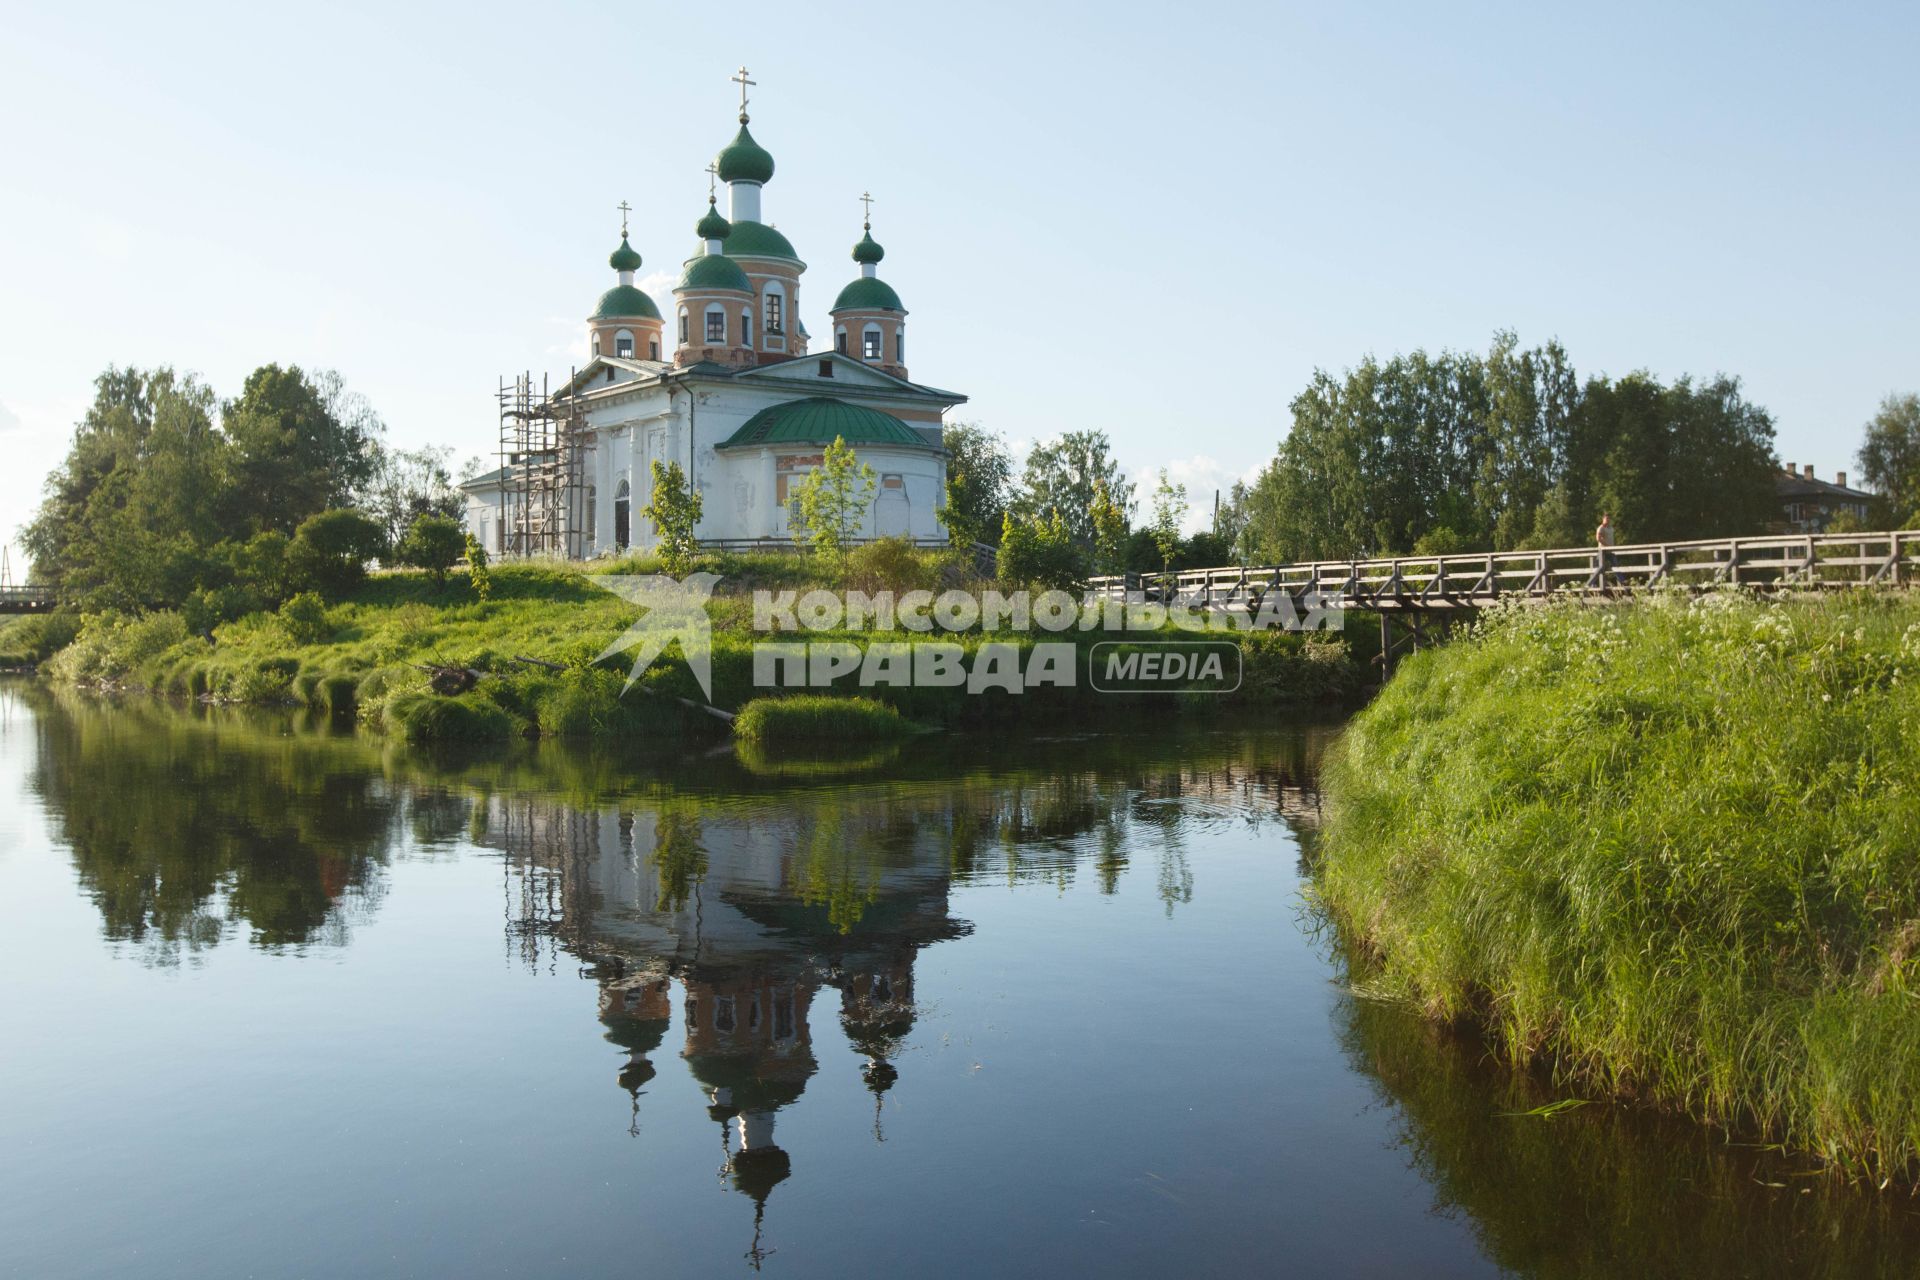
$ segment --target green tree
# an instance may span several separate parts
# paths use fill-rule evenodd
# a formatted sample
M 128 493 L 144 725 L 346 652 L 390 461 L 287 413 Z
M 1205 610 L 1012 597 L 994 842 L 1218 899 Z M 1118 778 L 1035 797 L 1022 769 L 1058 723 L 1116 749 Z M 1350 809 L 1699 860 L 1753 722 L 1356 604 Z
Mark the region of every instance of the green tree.
M 1746 533 L 1761 530 L 1773 514 L 1772 419 L 1742 396 L 1737 379 L 1662 384 L 1645 373 L 1581 382 L 1557 342 L 1524 351 L 1510 332 L 1501 332 L 1487 354 L 1414 352 L 1381 362 L 1370 357 L 1339 378 L 1319 370 L 1291 404 L 1293 423 L 1274 460 L 1234 502 L 1241 554 L 1268 562 L 1384 554 L 1443 544 L 1469 550 L 1578 545 L 1587 541 L 1602 509 L 1614 512 L 1627 539 L 1658 540 Z
M 383 554 L 387 550 L 380 523 L 359 512 L 342 508 L 319 513 L 302 523 L 287 547 L 288 581 L 299 590 L 315 590 L 334 599 L 355 587 L 364 577 L 367 562 Z
M 1128 527 L 1126 513 L 1114 499 L 1103 478 L 1096 482 L 1090 514 L 1093 531 L 1093 564 L 1100 573 L 1114 573 L 1124 570 Z
M 443 586 L 447 573 L 465 550 L 466 535 L 457 522 L 444 516 L 423 514 L 416 517 L 401 540 L 394 548 L 395 555 L 400 563 L 425 570 L 432 576 L 436 586 Z
M 691 571 L 697 548 L 695 532 L 703 510 L 702 495 L 690 487 L 679 462 L 664 464 L 655 459 L 650 465 L 651 493 L 641 513 L 649 519 L 658 540 L 658 553 L 668 572 L 677 578 Z
M 312 515 L 351 504 L 374 474 L 377 462 L 374 447 L 383 428 L 363 399 L 346 391 L 337 374 L 324 372 L 311 378 L 298 367 L 268 364 L 250 373 L 239 396 L 222 407 L 222 427 L 234 450 L 232 488 L 227 492 L 232 519 L 251 529 L 277 529 L 290 533 Z
M 1856 459 L 1862 484 L 1879 495 L 1885 508 L 1883 520 L 1895 527 L 1911 527 L 1920 516 L 1920 394 L 1888 394 L 1865 429 L 1865 435 Z
M 175 607 L 197 598 L 196 616 L 212 617 L 254 595 L 274 604 L 290 590 L 284 574 L 257 563 L 284 547 L 284 538 L 333 497 L 347 493 L 362 476 L 365 451 L 379 422 L 359 397 L 346 393 L 335 374 L 312 380 L 269 365 L 248 379 L 248 391 L 219 411 L 212 390 L 190 377 L 167 370 L 110 369 L 96 380 L 96 399 L 76 428 L 68 455 L 47 479 L 44 499 L 22 535 L 37 574 L 85 609 Z M 303 462 L 314 433 L 329 434 L 338 457 L 317 470 Z M 249 540 L 264 530 L 283 539 L 282 548 L 257 547 Z
M 808 473 L 798 489 L 799 518 L 795 530 L 796 541 L 811 545 L 818 551 L 836 560 L 859 528 L 872 501 L 875 485 L 875 473 L 869 465 L 858 461 L 854 450 L 839 436 L 824 452 L 821 466 Z
M 448 466 L 453 451 L 446 448 L 424 447 L 416 450 L 390 449 L 375 439 L 367 446 L 371 461 L 370 477 L 362 487 L 354 505 L 383 523 L 388 539 L 398 545 L 418 517 L 428 515 L 458 520 L 463 512 L 460 492 L 454 488 Z
M 1021 488 L 1012 505 L 1018 514 L 1032 518 L 1059 514 L 1070 536 L 1081 548 L 1091 551 L 1096 541 L 1091 514 L 1096 485 L 1103 483 L 1111 499 L 1124 513 L 1132 510 L 1134 489 L 1111 455 L 1111 443 L 1104 431 L 1069 431 L 1055 440 L 1036 446 L 1026 459 Z
M 1163 570 L 1170 569 L 1174 555 L 1180 544 L 1180 527 L 1188 508 L 1187 491 L 1184 484 L 1171 484 L 1166 470 L 1162 468 L 1158 475 L 1158 483 L 1152 497 L 1152 521 L 1150 529 L 1155 545 L 1159 552 Z
M 943 445 L 947 451 L 947 477 L 943 504 L 939 513 L 954 547 L 962 549 L 997 538 L 1002 524 L 1002 517 L 1012 492 L 1013 463 L 1003 437 L 973 423 L 947 423 L 942 430 Z
M 1085 551 L 1074 539 L 1063 518 L 1055 511 L 1043 516 L 1017 516 L 1009 510 L 1004 516 L 996 563 L 997 576 L 1003 582 L 1016 586 L 1037 585 L 1047 589 L 1074 590 L 1083 585 L 1086 577 Z

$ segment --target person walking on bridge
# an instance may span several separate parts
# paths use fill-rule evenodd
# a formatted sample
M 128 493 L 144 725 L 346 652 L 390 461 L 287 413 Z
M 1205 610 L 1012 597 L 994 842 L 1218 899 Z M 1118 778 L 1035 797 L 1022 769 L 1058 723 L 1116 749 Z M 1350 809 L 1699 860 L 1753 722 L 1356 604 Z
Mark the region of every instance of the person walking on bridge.
M 1603 512 L 1596 530 L 1596 562 L 1595 583 L 1610 596 L 1614 585 L 1625 586 L 1624 582 L 1614 569 L 1613 552 L 1615 541 L 1615 531 L 1608 512 Z

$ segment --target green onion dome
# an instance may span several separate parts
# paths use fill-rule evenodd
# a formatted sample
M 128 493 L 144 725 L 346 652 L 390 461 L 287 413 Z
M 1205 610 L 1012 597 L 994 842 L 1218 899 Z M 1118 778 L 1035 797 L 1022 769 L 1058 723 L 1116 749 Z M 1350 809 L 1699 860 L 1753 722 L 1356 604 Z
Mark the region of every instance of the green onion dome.
M 661 318 L 659 310 L 650 295 L 632 285 L 618 285 L 602 295 L 591 318 L 597 320 L 644 318 L 657 320 Z M 639 255 L 633 254 L 636 264 Z
M 747 181 L 763 184 L 771 179 L 775 169 L 773 157 L 752 138 L 743 117 L 740 129 L 734 141 L 721 151 L 716 158 L 718 177 L 722 182 Z
M 751 293 L 752 289 L 747 277 L 738 265 L 729 258 L 720 254 L 709 254 L 689 259 L 675 292 L 686 290 L 728 290 Z
M 877 264 L 884 258 L 884 249 L 872 238 L 869 227 L 864 234 L 862 239 L 854 248 L 851 256 L 855 262 L 863 265 Z
M 623 234 L 621 245 L 610 255 L 609 264 L 615 271 L 637 271 L 642 264 L 642 256 L 630 246 L 627 236 Z
M 892 287 L 875 277 L 862 277 L 848 284 L 841 292 L 830 310 L 834 312 L 860 309 L 906 311 L 899 297 Z
M 733 257 L 755 257 L 776 258 L 799 262 L 797 255 L 789 240 L 775 228 L 764 223 L 743 220 L 733 224 L 733 230 L 724 247 L 726 253 Z
M 718 213 L 713 199 L 710 195 L 709 209 L 696 225 L 696 232 L 702 240 L 724 240 L 729 236 L 733 228 L 726 218 Z

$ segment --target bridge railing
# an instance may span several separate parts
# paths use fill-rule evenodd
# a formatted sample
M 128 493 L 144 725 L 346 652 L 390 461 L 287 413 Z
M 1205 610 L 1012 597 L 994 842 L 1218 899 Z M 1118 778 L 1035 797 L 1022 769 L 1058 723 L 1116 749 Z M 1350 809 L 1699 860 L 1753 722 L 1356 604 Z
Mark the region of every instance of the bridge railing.
M 26 584 L 0 584 L 0 613 L 38 612 L 51 610 L 57 603 L 57 597 L 52 588 L 32 583 Z
M 1231 566 L 1155 574 L 1109 575 L 1090 580 L 1093 591 L 1109 596 L 1136 591 L 1149 599 L 1215 607 L 1254 607 L 1273 592 L 1296 598 L 1315 593 L 1348 607 L 1417 608 L 1476 608 L 1516 594 L 1538 599 L 1561 594 L 1607 597 L 1664 587 L 1707 588 L 1731 584 L 1764 590 L 1829 589 L 1875 585 L 1905 586 L 1920 582 L 1920 530 L 1870 533 L 1780 535 L 1621 545 L 1602 556 L 1597 548 L 1392 557 L 1265 566 Z

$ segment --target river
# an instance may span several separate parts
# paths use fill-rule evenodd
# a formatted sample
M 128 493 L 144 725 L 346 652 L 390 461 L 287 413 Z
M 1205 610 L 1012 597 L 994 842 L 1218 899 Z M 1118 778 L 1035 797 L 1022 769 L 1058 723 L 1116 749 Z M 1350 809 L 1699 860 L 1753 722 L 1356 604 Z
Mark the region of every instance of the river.
M 1489 1066 L 1479 1047 L 1347 989 L 1338 944 L 1305 897 L 1325 725 L 991 741 L 933 737 L 869 759 L 789 761 L 543 745 L 459 756 L 417 753 L 300 715 L 99 702 L 18 680 L 0 683 L 0 1151 L 0 1274 L 26 1276 L 828 1275 L 1771 1276 L 1914 1274 L 1920 1255 L 1916 1201 L 1835 1187 L 1791 1159 L 1621 1106 L 1550 1107 L 1562 1094 Z

